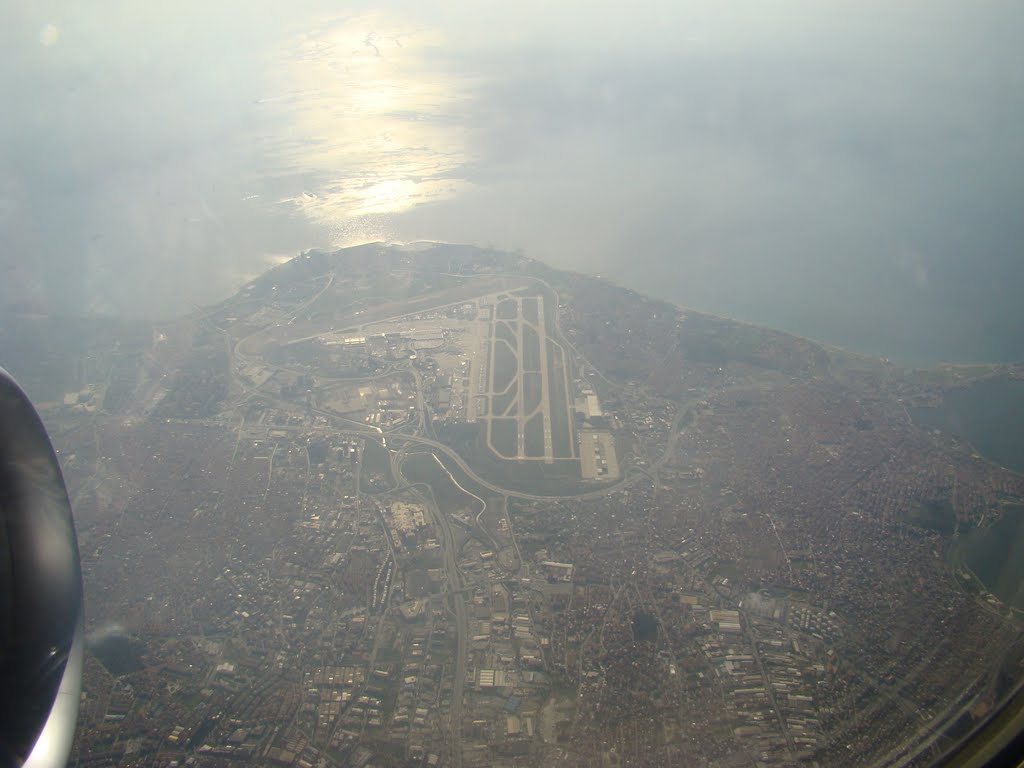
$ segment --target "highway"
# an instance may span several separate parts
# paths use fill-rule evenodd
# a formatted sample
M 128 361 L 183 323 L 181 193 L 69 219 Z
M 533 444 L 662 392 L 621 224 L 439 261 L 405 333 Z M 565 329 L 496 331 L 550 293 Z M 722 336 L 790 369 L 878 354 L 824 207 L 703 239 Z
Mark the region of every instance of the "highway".
M 465 603 L 463 578 L 457 563 L 457 544 L 446 511 L 440 509 L 428 485 L 426 493 L 419 491 L 423 483 L 410 483 L 401 472 L 402 458 L 401 451 L 392 455 L 392 470 L 399 487 L 407 486 L 413 489 L 423 500 L 429 511 L 440 534 L 440 543 L 443 556 L 446 586 L 455 620 L 456 645 L 451 704 L 449 733 L 452 764 L 458 768 L 462 765 L 462 714 L 469 636 L 468 610 Z

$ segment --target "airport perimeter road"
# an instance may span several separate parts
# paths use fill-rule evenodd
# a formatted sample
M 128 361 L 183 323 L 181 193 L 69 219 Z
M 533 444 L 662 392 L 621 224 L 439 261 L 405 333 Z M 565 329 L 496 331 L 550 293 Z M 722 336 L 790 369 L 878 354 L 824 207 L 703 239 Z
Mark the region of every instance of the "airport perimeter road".
M 545 495 L 533 494 L 501 487 L 486 480 L 477 475 L 457 452 L 440 442 L 419 436 L 409 435 L 388 434 L 388 439 L 394 442 L 406 441 L 429 446 L 445 454 L 472 480 L 479 485 L 500 495 L 538 501 L 586 500 L 599 498 L 630 486 L 640 480 L 650 480 L 649 472 L 653 472 L 661 468 L 672 455 L 681 433 L 679 427 L 688 406 L 684 406 L 676 415 L 669 440 L 661 456 L 650 465 L 646 471 L 638 471 L 626 476 L 619 481 L 600 489 L 576 494 L 558 495 Z
M 532 494 L 518 490 L 505 488 L 480 477 L 456 451 L 441 442 L 423 436 L 384 432 L 380 428 L 340 416 L 332 412 L 314 408 L 309 411 L 341 425 L 339 432 L 365 437 L 375 437 L 393 444 L 410 442 L 431 447 L 447 456 L 474 482 L 498 495 L 537 501 L 555 501 L 596 499 L 626 488 L 641 480 L 650 481 L 650 474 L 661 468 L 672 455 L 681 433 L 679 429 L 683 417 L 692 403 L 682 405 L 674 419 L 670 437 L 660 457 L 643 471 L 637 470 L 618 481 L 602 488 L 577 494 L 555 495 Z M 298 410 L 294 404 L 264 395 L 258 395 L 259 399 L 273 403 L 276 407 L 288 410 Z M 309 427 L 275 427 L 283 430 L 310 432 Z

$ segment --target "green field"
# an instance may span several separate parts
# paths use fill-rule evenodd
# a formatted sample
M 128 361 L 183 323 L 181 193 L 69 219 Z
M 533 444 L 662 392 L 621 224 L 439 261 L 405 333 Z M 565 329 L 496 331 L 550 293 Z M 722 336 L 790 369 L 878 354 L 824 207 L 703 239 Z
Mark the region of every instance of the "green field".
M 544 423 L 543 414 L 538 412 L 527 421 L 524 427 L 524 451 L 527 456 L 532 457 L 544 457 Z
M 435 500 L 443 514 L 465 510 L 474 515 L 482 510 L 481 502 L 466 493 L 455 484 L 444 469 L 434 458 L 433 453 L 411 453 L 402 461 L 401 472 L 410 483 L 427 483 L 431 488 Z
M 494 449 L 501 455 L 507 458 L 514 458 L 517 453 L 518 430 L 516 419 L 497 418 L 490 421 L 491 443 Z
M 518 303 L 513 299 L 504 299 L 497 304 L 496 309 L 496 319 L 501 320 L 515 320 L 518 316 Z
M 523 403 L 524 415 L 530 414 L 541 404 L 542 392 L 542 381 L 540 373 L 536 372 L 528 372 L 522 374 L 521 378 L 523 389 Z
M 500 339 L 508 343 L 513 350 L 517 350 L 518 344 L 516 334 L 510 324 L 504 321 L 499 321 L 494 324 L 494 334 L 495 338 Z
M 565 381 L 564 356 L 562 350 L 548 339 L 548 363 L 550 402 L 550 412 L 554 458 L 573 458 L 573 437 L 569 411 L 565 393 Z
M 550 428 L 553 459 L 575 460 L 574 426 L 566 383 L 570 368 L 565 351 L 551 338 L 543 339 L 539 330 L 541 306 L 538 291 L 534 291 L 500 295 L 495 306 L 490 377 L 492 395 L 489 399 L 491 422 L 484 426 L 493 452 L 504 458 L 517 458 L 520 437 L 526 458 L 543 458 L 545 454 L 545 432 Z M 557 302 L 545 299 L 543 321 L 548 328 L 556 328 Z M 551 403 L 544 403 L 544 379 L 545 355 Z M 530 417 L 523 425 L 522 435 L 517 434 L 518 417 Z M 546 404 L 550 416 L 534 412 Z M 517 402 L 521 393 L 521 408 Z
M 522 350 L 520 350 L 523 371 L 541 371 L 541 359 L 540 342 L 538 333 L 528 326 L 523 325 Z
M 492 386 L 494 392 L 504 392 L 515 379 L 518 373 L 518 360 L 516 355 L 509 346 L 501 342 L 494 342 L 494 367 L 492 373 Z
M 532 324 L 537 325 L 539 321 L 538 314 L 538 306 L 536 298 L 525 298 L 522 303 L 522 315 L 523 319 Z
M 516 407 L 518 390 L 517 386 L 514 381 L 510 388 L 503 394 L 491 396 L 491 414 L 495 416 L 513 416 L 517 415 L 517 409 Z
M 373 439 L 365 439 L 361 459 L 363 473 L 383 476 L 388 486 L 394 486 L 394 480 L 391 470 L 389 451 Z
M 510 461 L 503 459 L 487 448 L 483 435 L 485 427 L 481 424 L 458 424 L 438 427 L 438 437 L 458 452 L 474 471 L 484 479 L 508 489 L 540 494 L 563 496 L 592 490 L 593 486 L 581 480 L 579 460 L 562 460 L 549 464 L 542 461 Z M 442 460 L 461 484 L 465 476 L 457 465 L 442 456 Z

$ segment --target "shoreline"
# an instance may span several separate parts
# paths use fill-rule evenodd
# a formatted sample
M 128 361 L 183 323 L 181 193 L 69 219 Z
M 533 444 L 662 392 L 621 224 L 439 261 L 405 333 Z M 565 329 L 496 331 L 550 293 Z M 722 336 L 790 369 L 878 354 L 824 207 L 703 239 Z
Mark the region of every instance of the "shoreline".
M 672 307 L 681 312 L 690 312 L 721 321 L 726 321 L 750 328 L 772 331 L 819 347 L 831 354 L 860 359 L 872 365 L 906 373 L 923 372 L 961 372 L 971 369 L 984 369 L 977 375 L 956 383 L 961 384 L 1003 372 L 1024 377 L 1024 359 L 986 360 L 945 360 L 927 364 L 908 361 L 847 346 L 800 332 L 785 329 L 769 323 L 744 319 L 654 296 L 623 284 L 607 276 L 556 267 L 542 260 L 523 254 L 522 258 L 529 262 L 565 275 L 574 275 L 602 282 L 614 287 Z M 377 245 L 402 249 L 411 254 L 434 247 L 469 247 L 512 255 L 517 255 L 512 251 L 469 243 L 455 243 L 439 240 L 415 239 L 407 241 L 392 241 L 374 240 L 326 249 L 315 247 L 301 250 L 296 255 L 286 259 L 282 256 L 275 257 L 275 263 L 256 276 L 250 276 L 230 293 L 203 306 L 207 309 L 233 297 L 248 283 L 278 266 L 310 252 L 334 253 L 354 248 Z M 113 320 L 119 322 L 144 321 L 157 325 L 182 319 L 192 314 L 197 308 L 191 304 L 192 310 L 161 317 L 144 317 L 114 314 L 88 313 L 76 316 L 15 310 L 11 315 L 20 319 L 86 319 Z

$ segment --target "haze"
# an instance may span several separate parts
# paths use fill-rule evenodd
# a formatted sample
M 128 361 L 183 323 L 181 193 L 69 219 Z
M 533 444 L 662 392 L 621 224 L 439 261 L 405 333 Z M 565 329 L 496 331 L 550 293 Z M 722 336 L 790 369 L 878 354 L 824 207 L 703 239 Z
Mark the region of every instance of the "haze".
M 1022 103 L 1024 5 L 1008 2 L 817 2 L 557 3 L 439 3 L 303 3 L 102 2 L 18 2 L 0 14 L 5 66 L 0 74 L 0 302 L 44 311 L 166 315 L 226 296 L 253 275 L 305 248 L 349 245 L 369 240 L 447 239 L 522 250 L 557 267 L 595 273 L 662 298 L 909 362 L 1024 359 L 1024 258 Z

